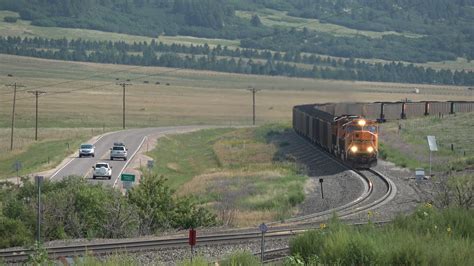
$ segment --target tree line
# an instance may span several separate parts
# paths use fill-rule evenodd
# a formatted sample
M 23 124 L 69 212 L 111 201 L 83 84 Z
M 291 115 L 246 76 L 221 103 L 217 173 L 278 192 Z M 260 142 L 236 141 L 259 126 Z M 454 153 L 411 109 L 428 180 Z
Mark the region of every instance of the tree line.
M 370 63 L 359 60 L 350 59 L 346 60 L 324 57 L 292 51 L 284 53 L 253 49 L 231 49 L 219 45 L 212 48 L 208 44 L 187 46 L 176 44 L 168 45 L 154 41 L 129 43 L 120 42 L 34 38 L 6 37 L 8 38 L 0 38 L 0 53 L 63 60 L 136 65 L 184 68 L 248 74 L 269 75 L 331 79 L 371 81 L 457 85 L 474 85 L 474 72 L 467 71 L 436 70 L 415 65 L 393 62 L 384 64 L 380 63 Z M 307 65 L 300 65 L 296 63 L 302 63 Z
M 349 58 L 375 58 L 388 60 L 421 63 L 432 61 L 455 60 L 459 57 L 474 59 L 474 8 L 474 0 L 434 0 L 430 1 L 418 0 L 411 1 L 407 0 L 339 0 L 335 1 L 317 0 L 298 0 L 292 1 L 276 0 L 110 0 L 0 0 L 0 8 L 19 12 L 21 18 L 32 21 L 33 25 L 92 29 L 156 37 L 162 35 L 181 35 L 214 38 L 237 39 L 241 40 L 241 47 L 286 52 L 294 51 L 321 54 Z M 287 27 L 270 27 L 263 25 L 256 14 L 249 19 L 241 18 L 235 15 L 235 10 L 261 12 L 263 8 L 270 8 L 288 12 L 291 16 L 317 19 L 321 22 L 340 25 L 353 29 L 379 32 L 390 31 L 407 35 L 388 34 L 379 39 L 360 35 L 341 36 L 335 33 L 325 33 L 305 28 L 291 29 Z M 418 36 L 410 36 L 417 32 Z

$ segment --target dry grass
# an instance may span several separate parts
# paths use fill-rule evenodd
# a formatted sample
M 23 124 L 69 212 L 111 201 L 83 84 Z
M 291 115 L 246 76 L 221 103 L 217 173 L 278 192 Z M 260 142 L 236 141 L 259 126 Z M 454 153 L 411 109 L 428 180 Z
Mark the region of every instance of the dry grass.
M 40 99 L 40 127 L 103 127 L 108 128 L 121 126 L 122 93 L 120 87 L 115 85 L 115 78 L 132 79 L 133 85 L 127 88 L 127 123 L 130 127 L 193 124 L 249 124 L 251 120 L 251 94 L 246 90 L 250 85 L 264 90 L 257 94 L 257 123 L 290 120 L 292 105 L 317 102 L 360 101 L 392 101 L 408 98 L 412 100 L 465 100 L 473 95 L 465 87 L 339 81 L 231 74 L 202 71 L 182 70 L 171 72 L 173 69 L 153 67 L 145 67 L 124 72 L 104 75 L 60 85 L 53 84 L 88 77 L 92 75 L 135 68 L 130 66 L 84 63 L 78 63 L 0 55 L 0 82 L 4 84 L 19 81 L 30 89 L 39 87 L 48 93 Z M 19 91 L 17 105 L 17 127 L 34 127 L 34 96 Z M 8 127 L 10 121 L 12 88 L 0 87 L 0 127 Z M 421 94 L 413 94 L 414 88 L 419 88 Z M 78 90 L 70 93 L 58 93 L 72 90 Z M 7 77 L 8 73 L 13 73 L 15 77 Z M 155 75 L 150 78 L 143 75 Z M 144 79 L 150 84 L 143 84 Z M 94 86 L 99 86 L 94 89 L 88 89 Z M 162 84 L 156 85 L 156 80 Z

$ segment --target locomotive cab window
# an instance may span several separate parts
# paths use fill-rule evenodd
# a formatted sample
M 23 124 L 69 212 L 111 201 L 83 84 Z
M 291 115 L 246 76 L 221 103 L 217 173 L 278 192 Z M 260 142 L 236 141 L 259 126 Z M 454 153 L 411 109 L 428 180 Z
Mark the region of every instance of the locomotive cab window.
M 373 133 L 377 133 L 377 126 L 369 125 L 368 127 L 367 125 L 367 130 Z

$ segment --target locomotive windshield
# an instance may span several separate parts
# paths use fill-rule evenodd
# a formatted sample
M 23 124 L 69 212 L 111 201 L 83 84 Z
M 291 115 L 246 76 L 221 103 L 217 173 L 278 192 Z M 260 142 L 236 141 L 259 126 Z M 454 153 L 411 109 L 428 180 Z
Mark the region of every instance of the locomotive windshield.
M 361 127 L 363 126 L 360 126 L 352 125 L 347 127 L 346 126 L 346 131 L 349 133 L 356 131 L 369 131 L 373 133 L 377 133 L 377 126 L 371 125 Z

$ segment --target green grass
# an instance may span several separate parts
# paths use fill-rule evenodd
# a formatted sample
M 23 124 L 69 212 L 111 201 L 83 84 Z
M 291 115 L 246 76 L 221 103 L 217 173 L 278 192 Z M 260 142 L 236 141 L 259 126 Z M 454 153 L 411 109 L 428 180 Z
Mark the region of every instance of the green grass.
M 4 157 L 0 160 L 0 179 L 17 175 L 14 166 L 16 161 L 20 162 L 22 167 L 19 172 L 20 176 L 34 172 L 45 170 L 52 168 L 59 163 L 73 151 L 68 152 L 66 143 L 68 143 L 73 150 L 81 144 L 86 138 L 78 138 L 76 139 L 70 139 L 50 141 L 46 141 L 34 144 L 27 148 L 26 151 L 15 155 Z
M 213 143 L 223 134 L 232 130 L 230 129 L 211 129 L 200 131 L 196 133 L 191 133 L 173 136 L 159 140 L 156 149 L 147 154 L 155 159 L 156 164 L 153 171 L 168 178 L 168 184 L 171 188 L 176 189 L 191 179 L 195 176 L 211 169 L 215 169 L 219 167 L 219 163 L 212 148 Z
M 236 252 L 229 255 L 223 260 L 221 261 L 219 265 L 226 266 L 249 266 L 260 265 L 260 262 L 258 258 L 248 251 L 239 251 L 241 252 Z
M 159 140 L 156 149 L 149 153 L 157 163 L 153 171 L 168 178 L 168 184 L 177 191 L 177 195 L 192 195 L 204 204 L 232 204 L 243 216 L 258 213 L 263 216 L 270 215 L 269 219 L 282 219 L 291 215 L 295 207 L 304 200 L 304 184 L 307 178 L 294 163 L 273 161 L 277 150 L 277 144 L 268 142 L 269 138 L 288 129 L 285 125 L 267 125 L 256 128 L 232 129 L 210 129 L 182 135 L 178 135 Z
M 390 122 L 382 125 L 383 134 L 381 134 L 382 139 L 380 156 L 401 166 L 412 169 L 423 166 L 426 170 L 429 166 L 429 152 L 427 138 L 428 135 L 435 136 L 438 144 L 438 151 L 432 153 L 433 159 L 433 169 L 437 171 L 460 170 L 474 167 L 474 148 L 472 144 L 472 128 L 474 128 L 474 115 L 471 113 L 449 115 L 442 118 L 434 117 L 427 117 L 403 120 L 396 122 Z M 402 129 L 397 133 L 399 123 Z M 451 150 L 451 143 L 455 149 Z
M 290 28 L 300 28 L 303 26 L 311 30 L 329 33 L 339 36 L 354 36 L 361 35 L 373 38 L 381 38 L 385 35 L 393 34 L 394 35 L 402 35 L 407 37 L 416 38 L 422 37 L 421 35 L 412 33 L 400 33 L 393 31 L 380 32 L 359 30 L 353 29 L 338 25 L 329 23 L 322 23 L 315 19 L 311 19 L 288 16 L 286 12 L 268 9 L 256 11 L 236 11 L 236 15 L 242 18 L 250 20 L 252 15 L 257 14 L 260 18 L 263 25 L 270 27 L 274 27 L 276 26 Z
M 436 210 L 430 205 L 425 205 L 409 216 L 397 218 L 394 223 L 381 228 L 370 225 L 363 227 L 352 227 L 335 222 L 331 223 L 324 230 L 312 231 L 297 237 L 289 242 L 293 261 L 300 259 L 311 265 L 321 264 L 326 265 L 449 265 L 471 265 L 474 260 L 473 248 L 474 214 L 473 210 L 450 209 L 442 210 Z

